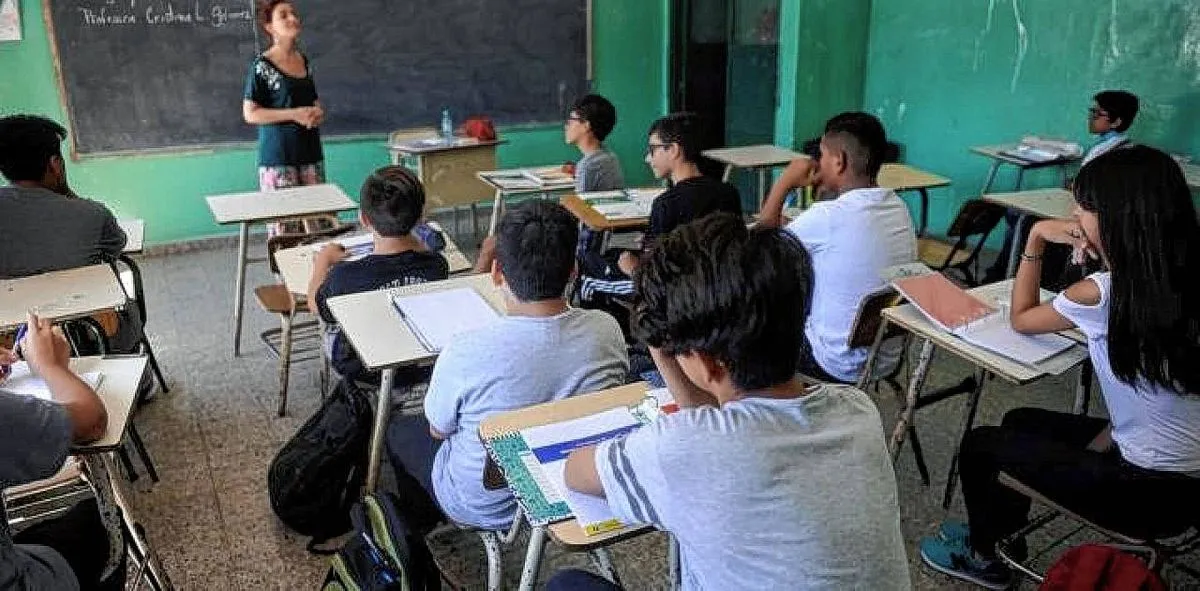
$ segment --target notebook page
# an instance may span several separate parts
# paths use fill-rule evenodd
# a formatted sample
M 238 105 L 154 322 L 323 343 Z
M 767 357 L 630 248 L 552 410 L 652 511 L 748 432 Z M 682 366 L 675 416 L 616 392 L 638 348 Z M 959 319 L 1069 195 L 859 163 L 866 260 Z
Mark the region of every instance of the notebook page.
M 26 362 L 19 362 L 11 366 L 12 373 L 7 378 L 0 382 L 0 391 L 15 395 L 28 396 L 48 401 L 53 400 L 48 386 L 42 378 L 33 374 Z M 103 377 L 102 372 L 86 372 L 78 376 L 94 390 L 99 387 Z
M 374 246 L 373 234 L 367 233 L 348 237 L 332 241 L 341 244 L 346 250 L 349 255 L 346 260 L 358 260 L 372 253 Z M 313 251 L 318 252 L 324 248 L 329 242 L 323 242 L 310 245 Z
M 393 304 L 424 346 L 432 352 L 439 352 L 458 334 L 487 326 L 497 321 L 501 316 L 483 298 L 477 291 L 471 288 L 458 288 L 417 295 L 393 296 Z
M 1058 334 L 1027 335 L 1019 333 L 1013 329 L 1007 317 L 1002 314 L 995 314 L 982 321 L 974 323 L 955 332 L 960 337 L 970 343 L 1026 365 L 1033 366 L 1072 347 L 1075 342 Z

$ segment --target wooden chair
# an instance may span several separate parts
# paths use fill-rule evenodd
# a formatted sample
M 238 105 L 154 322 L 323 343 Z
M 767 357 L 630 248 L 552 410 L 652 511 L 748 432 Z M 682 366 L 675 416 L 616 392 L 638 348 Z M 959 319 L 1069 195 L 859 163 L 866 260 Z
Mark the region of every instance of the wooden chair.
M 918 239 L 918 255 L 921 261 L 938 271 L 956 270 L 963 274 L 968 286 L 977 286 L 979 256 L 988 236 L 1003 218 L 1005 209 L 1001 206 L 976 198 L 963 204 L 947 232 L 947 238 L 954 239 L 953 243 L 927 237 Z M 972 246 L 971 239 L 976 238 Z
M 1085 527 L 1093 530 L 1117 542 L 1112 545 L 1126 551 L 1146 555 L 1148 567 L 1157 572 L 1168 562 L 1200 580 L 1200 571 L 1174 561 L 1178 557 L 1200 549 L 1200 512 L 1192 508 L 1181 508 L 1181 518 L 1175 531 L 1160 532 L 1158 539 L 1150 539 L 1113 530 L 1099 525 L 1074 513 L 1008 474 L 1001 471 L 997 482 L 1049 509 L 1045 513 L 1033 519 L 1023 528 L 999 541 L 996 550 L 999 557 L 1022 575 L 1040 583 L 1044 581 L 1044 574 L 1035 571 L 1015 556 L 1014 549 L 1017 542 L 1025 539 L 1029 534 L 1042 528 L 1060 517 L 1082 524 L 1079 528 L 1053 543 L 1051 548 Z M 1200 493 L 1200 482 L 1197 487 Z
M 261 308 L 267 312 L 279 316 L 281 327 L 261 332 L 259 337 L 267 347 L 269 352 L 279 360 L 279 387 L 278 416 L 285 416 L 291 364 L 293 360 L 293 347 L 297 329 L 309 332 L 316 342 L 314 350 L 323 363 L 320 375 L 322 397 L 326 392 L 329 380 L 329 371 L 321 341 L 322 329 L 318 320 L 296 324 L 295 319 L 298 314 L 307 312 L 307 303 L 304 298 L 294 296 L 282 282 L 258 286 L 254 290 L 256 300 Z M 282 234 L 270 237 L 267 242 L 268 260 L 272 274 L 278 275 L 278 267 L 273 255 L 276 251 L 332 238 L 354 229 L 352 225 L 343 225 L 319 232 L 304 234 Z M 310 352 L 308 348 L 300 352 Z

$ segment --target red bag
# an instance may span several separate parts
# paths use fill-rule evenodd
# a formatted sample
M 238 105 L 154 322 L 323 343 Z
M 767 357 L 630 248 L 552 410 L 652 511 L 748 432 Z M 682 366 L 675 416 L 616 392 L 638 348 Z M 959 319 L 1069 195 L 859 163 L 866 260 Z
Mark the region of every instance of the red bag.
M 471 116 L 466 119 L 459 128 L 459 135 L 474 138 L 480 141 L 494 141 L 497 136 L 493 122 L 487 116 Z
M 1099 544 L 1086 544 L 1070 549 L 1052 566 L 1040 588 L 1041 591 L 1166 591 L 1167 587 L 1161 577 L 1136 556 L 1113 547 Z

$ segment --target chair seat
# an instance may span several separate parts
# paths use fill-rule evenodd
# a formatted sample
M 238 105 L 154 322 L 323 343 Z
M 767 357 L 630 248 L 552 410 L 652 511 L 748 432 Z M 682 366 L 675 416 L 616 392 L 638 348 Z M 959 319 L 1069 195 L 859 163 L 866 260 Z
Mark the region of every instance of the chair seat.
M 254 291 L 256 299 L 261 307 L 266 311 L 270 313 L 286 315 L 291 314 L 295 307 L 295 303 L 292 295 L 284 284 L 271 284 L 256 287 Z
M 953 245 L 936 239 L 928 238 L 919 238 L 918 243 L 918 256 L 922 262 L 934 268 L 941 268 L 953 249 Z M 947 266 L 952 267 L 960 265 L 969 260 L 971 253 L 964 249 L 955 253 Z

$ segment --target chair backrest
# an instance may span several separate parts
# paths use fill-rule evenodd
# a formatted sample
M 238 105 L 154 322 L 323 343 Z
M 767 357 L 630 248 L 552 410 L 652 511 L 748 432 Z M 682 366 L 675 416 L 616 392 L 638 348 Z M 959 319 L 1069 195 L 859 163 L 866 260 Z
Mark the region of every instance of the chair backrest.
M 986 236 L 992 229 L 996 227 L 1004 216 L 1005 210 L 1002 206 L 979 199 L 972 199 L 963 204 L 947 232 L 948 237 L 965 238 L 971 236 Z
M 882 311 L 886 308 L 896 305 L 901 297 L 897 291 L 890 286 L 885 287 L 867 296 L 860 305 L 852 326 L 849 347 L 853 348 L 866 347 L 873 345 L 882 321 Z M 888 334 L 883 335 L 885 339 L 903 332 L 899 325 L 889 324 Z

